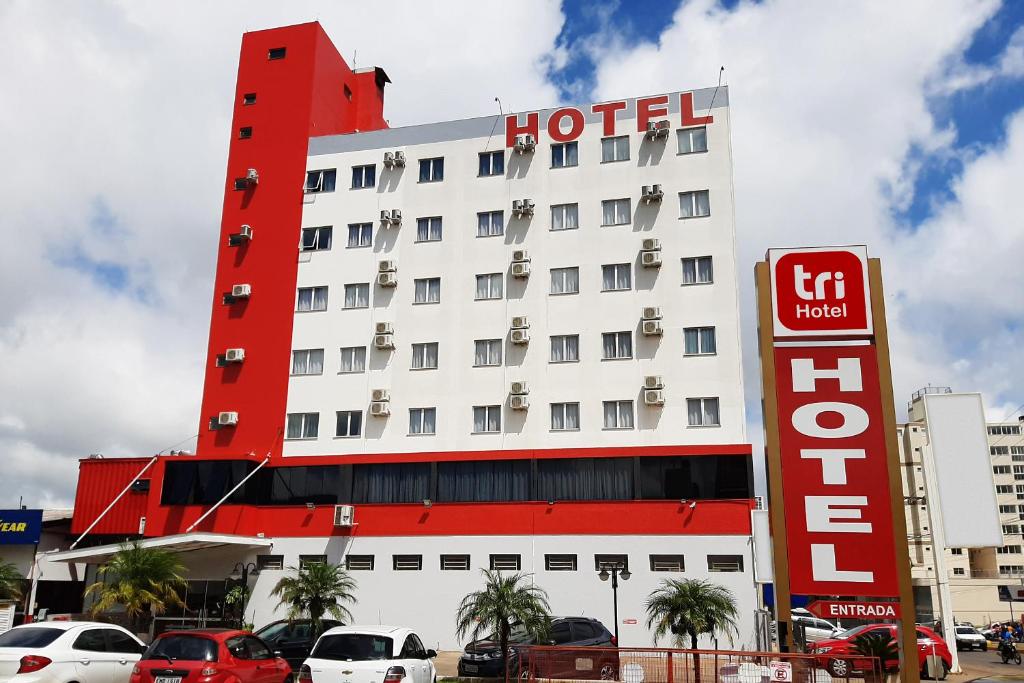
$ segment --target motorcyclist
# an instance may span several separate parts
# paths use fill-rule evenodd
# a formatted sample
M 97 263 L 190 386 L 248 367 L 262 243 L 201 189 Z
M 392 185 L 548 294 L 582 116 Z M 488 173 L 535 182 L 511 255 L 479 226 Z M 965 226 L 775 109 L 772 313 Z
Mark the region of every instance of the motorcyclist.
M 1004 654 L 1009 655 L 1015 649 L 1013 644 L 1015 639 L 1013 632 L 1009 626 L 1004 626 L 1000 634 L 999 651 L 1002 656 Z

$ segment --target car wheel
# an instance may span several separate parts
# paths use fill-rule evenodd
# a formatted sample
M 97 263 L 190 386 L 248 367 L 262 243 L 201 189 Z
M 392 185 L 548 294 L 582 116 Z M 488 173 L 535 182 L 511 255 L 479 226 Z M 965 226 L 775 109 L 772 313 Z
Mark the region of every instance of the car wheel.
M 980 649 L 983 653 L 988 651 L 988 643 L 986 642 L 980 645 Z
M 831 659 L 827 667 L 829 672 L 832 676 L 840 678 L 845 678 L 849 676 L 851 672 L 851 664 L 848 660 L 838 659 Z
M 615 667 L 609 663 L 602 666 L 600 670 L 600 679 L 605 681 L 616 680 L 617 678 L 616 674 L 617 674 Z

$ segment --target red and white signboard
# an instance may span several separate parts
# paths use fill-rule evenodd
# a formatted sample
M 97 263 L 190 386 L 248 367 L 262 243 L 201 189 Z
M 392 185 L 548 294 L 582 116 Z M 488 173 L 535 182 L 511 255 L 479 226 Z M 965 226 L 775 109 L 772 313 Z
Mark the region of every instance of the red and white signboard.
M 809 338 L 822 337 L 853 338 L 870 336 L 873 332 L 867 270 L 868 255 L 863 246 L 768 250 L 768 259 L 771 277 L 774 320 L 774 337 L 779 338 Z
M 777 661 L 769 663 L 769 680 L 780 683 L 787 683 L 793 681 L 792 667 L 792 663 L 788 662 Z
M 833 619 L 848 618 L 864 620 L 895 620 L 901 617 L 900 603 L 896 602 L 866 601 L 830 601 L 818 600 L 810 603 L 807 608 L 811 613 L 825 619 Z

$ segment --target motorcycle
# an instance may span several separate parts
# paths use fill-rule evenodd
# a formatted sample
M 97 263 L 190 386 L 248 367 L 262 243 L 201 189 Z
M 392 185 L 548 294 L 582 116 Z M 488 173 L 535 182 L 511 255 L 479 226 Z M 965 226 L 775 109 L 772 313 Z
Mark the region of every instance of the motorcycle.
M 1018 652 L 1014 643 L 1009 641 L 1002 641 L 999 647 L 1000 656 L 1004 665 L 1013 659 L 1015 664 L 1020 665 L 1022 661 L 1021 654 Z

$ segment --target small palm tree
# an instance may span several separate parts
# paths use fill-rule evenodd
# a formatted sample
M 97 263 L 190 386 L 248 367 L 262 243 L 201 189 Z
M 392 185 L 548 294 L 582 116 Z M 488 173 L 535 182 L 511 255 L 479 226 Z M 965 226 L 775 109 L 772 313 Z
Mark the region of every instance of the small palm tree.
M 705 580 L 689 579 L 671 579 L 662 581 L 661 587 L 650 593 L 646 602 L 647 622 L 648 628 L 654 627 L 654 642 L 671 632 L 675 646 L 686 648 L 685 636 L 689 636 L 689 648 L 697 650 L 699 636 L 704 634 L 713 635 L 722 631 L 732 643 L 732 636 L 738 633 L 737 624 L 738 613 L 735 598 L 730 590 Z M 699 654 L 693 652 L 694 680 L 700 681 Z
M 852 650 L 855 654 L 878 659 L 879 663 L 877 667 L 873 661 L 871 671 L 864 676 L 867 681 L 880 680 L 892 669 L 886 664 L 894 660 L 898 662 L 899 654 L 897 641 L 887 632 L 882 633 L 868 633 L 855 637 L 852 642 Z
M 0 599 L 13 600 L 18 600 L 22 598 L 24 577 L 14 564 L 9 562 L 0 562 Z
M 485 581 L 484 589 L 465 595 L 456 612 L 456 628 L 460 638 L 469 633 L 471 640 L 478 640 L 483 634 L 495 633 L 504 662 L 504 679 L 507 683 L 509 676 L 508 644 L 512 625 L 518 624 L 536 639 L 542 639 L 548 631 L 550 620 L 550 607 L 546 592 L 532 582 L 532 575 L 521 573 L 504 576 L 499 572 L 482 570 Z
M 322 621 L 325 615 L 329 615 L 339 621 L 350 622 L 354 619 L 346 604 L 355 604 L 357 600 L 354 594 L 357 583 L 342 567 L 322 562 L 312 562 L 303 565 L 297 569 L 293 567 L 288 569 L 296 574 L 281 578 L 270 594 L 279 598 L 279 605 L 286 606 L 288 619 L 309 618 L 314 639 L 322 632 Z
M 130 621 L 131 627 L 136 630 L 155 615 L 162 613 L 170 606 L 184 606 L 178 590 L 188 585 L 183 575 L 186 569 L 173 552 L 159 548 L 145 548 L 136 542 L 121 544 L 118 551 L 98 569 L 98 575 L 103 579 L 88 586 L 84 595 L 96 594 L 98 597 L 91 610 L 94 615 L 106 611 L 116 605 L 122 605 Z

